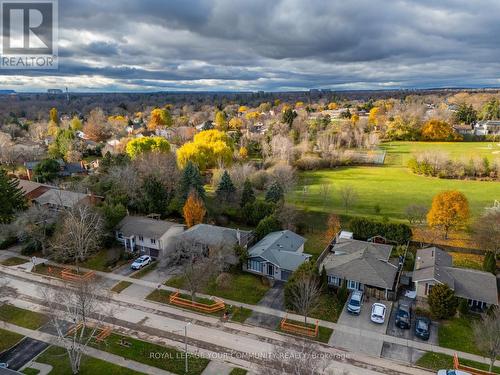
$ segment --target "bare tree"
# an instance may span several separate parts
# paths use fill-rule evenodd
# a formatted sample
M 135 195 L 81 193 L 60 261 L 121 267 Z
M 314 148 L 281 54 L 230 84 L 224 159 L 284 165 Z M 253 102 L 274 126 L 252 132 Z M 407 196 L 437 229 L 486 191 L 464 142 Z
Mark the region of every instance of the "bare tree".
M 490 360 L 490 364 L 489 371 L 491 372 L 497 357 L 500 356 L 500 310 L 497 306 L 489 313 L 485 315 L 481 321 L 474 323 L 473 330 L 476 343 L 479 349 L 487 355 Z
M 78 374 L 80 370 L 80 363 L 86 347 L 96 335 L 106 318 L 110 318 L 114 315 L 112 309 L 108 308 L 109 296 L 103 292 L 105 290 L 96 279 L 91 278 L 89 279 L 84 279 L 56 287 L 51 286 L 43 287 L 41 291 L 46 307 L 46 312 L 57 333 L 58 340 L 67 352 L 73 374 Z
M 320 284 L 318 279 L 314 274 L 303 272 L 298 279 L 294 281 L 290 288 L 291 303 L 293 307 L 293 310 L 304 316 L 304 323 L 307 324 L 307 319 L 309 314 L 318 304 L 321 291 Z
M 339 191 L 342 202 L 343 205 L 346 213 L 347 214 L 350 208 L 356 202 L 358 195 L 356 189 L 351 185 L 348 185 L 341 187 Z
M 54 214 L 44 206 L 34 205 L 29 208 L 28 210 L 20 212 L 12 225 L 20 241 L 32 240 L 40 246 L 43 254 L 47 256 L 47 248 L 49 236 L 49 228 L 54 222 Z
M 483 249 L 490 251 L 494 253 L 497 258 L 500 254 L 500 210 L 489 210 L 483 215 L 474 223 L 473 230 L 475 240 L 481 247 Z
M 332 190 L 331 188 L 332 188 L 331 184 L 325 183 L 320 185 L 320 194 L 322 198 L 323 202 L 323 206 L 326 207 L 327 202 Z
M 296 172 L 294 168 L 289 165 L 285 163 L 279 163 L 274 166 L 267 171 L 270 175 L 269 185 L 274 183 L 278 183 L 285 192 L 292 190 L 295 185 L 296 181 Z
M 281 223 L 283 229 L 294 231 L 296 228 L 297 218 L 298 216 L 297 211 L 293 205 L 288 204 L 284 203 L 278 208 L 276 213 L 278 221 Z
M 407 206 L 405 209 L 405 215 L 410 224 L 422 224 L 425 222 L 428 209 L 426 206 L 415 204 L 414 204 Z
M 91 207 L 87 205 L 77 205 L 71 209 L 67 210 L 62 213 L 61 221 L 55 235 L 55 239 L 52 244 L 52 248 L 56 257 L 64 261 L 74 262 L 78 269 L 79 263 L 86 260 L 88 256 L 99 250 L 100 244 L 104 229 L 104 222 L 100 214 Z

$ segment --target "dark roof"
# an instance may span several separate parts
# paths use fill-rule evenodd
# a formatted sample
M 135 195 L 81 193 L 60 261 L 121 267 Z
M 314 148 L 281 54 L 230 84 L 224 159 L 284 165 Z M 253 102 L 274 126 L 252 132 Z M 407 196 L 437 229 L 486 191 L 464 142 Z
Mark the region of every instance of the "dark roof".
M 198 224 L 188 229 L 180 235 L 180 239 L 190 241 L 212 247 L 216 247 L 220 246 L 223 247 L 228 246 L 232 247 L 238 243 L 238 236 L 240 236 L 240 242 L 244 247 L 248 242 L 252 232 L 206 224 Z
M 357 240 L 340 238 L 337 243 L 333 246 L 332 251 L 326 255 L 320 266 L 320 269 L 324 266 L 328 275 L 350 280 L 357 281 L 367 285 L 387 289 L 393 288 L 398 268 L 392 264 L 388 262 L 393 246 L 389 245 L 366 242 Z
M 152 219 L 147 217 L 139 216 L 127 216 L 120 221 L 121 222 L 117 225 L 116 230 L 122 233 L 126 238 L 134 235 L 157 239 L 164 235 L 169 229 L 175 226 L 181 226 L 183 225 L 172 222 Z

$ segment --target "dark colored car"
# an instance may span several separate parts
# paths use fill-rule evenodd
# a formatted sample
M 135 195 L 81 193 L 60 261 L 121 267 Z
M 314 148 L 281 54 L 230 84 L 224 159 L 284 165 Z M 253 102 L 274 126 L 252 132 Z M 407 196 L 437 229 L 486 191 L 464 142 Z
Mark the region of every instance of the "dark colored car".
M 416 318 L 415 327 L 415 335 L 421 339 L 424 340 L 428 340 L 430 335 L 430 328 L 431 322 L 429 318 L 425 317 L 418 317 Z
M 411 326 L 411 318 L 410 305 L 408 304 L 400 303 L 396 314 L 396 320 L 395 325 L 403 329 L 409 329 Z

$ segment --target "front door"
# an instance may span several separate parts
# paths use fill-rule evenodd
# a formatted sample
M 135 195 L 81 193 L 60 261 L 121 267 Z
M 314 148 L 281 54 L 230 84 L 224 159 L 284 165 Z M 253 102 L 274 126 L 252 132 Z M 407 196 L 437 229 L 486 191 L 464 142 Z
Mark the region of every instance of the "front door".
M 274 276 L 274 266 L 272 264 L 268 263 L 267 266 L 267 275 L 272 276 Z

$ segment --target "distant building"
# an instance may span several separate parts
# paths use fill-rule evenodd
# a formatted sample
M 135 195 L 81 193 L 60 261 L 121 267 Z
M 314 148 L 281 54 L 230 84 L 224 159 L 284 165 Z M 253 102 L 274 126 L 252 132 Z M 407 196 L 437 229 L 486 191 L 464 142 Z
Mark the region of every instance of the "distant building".
M 76 163 L 66 163 L 61 159 L 56 160 L 60 166 L 60 170 L 58 173 L 58 177 L 69 177 L 77 175 L 84 175 L 88 173 L 84 165 L 83 161 Z M 27 175 L 29 180 L 32 180 L 33 176 L 33 172 L 35 168 L 41 161 L 31 161 L 24 163 L 26 170 Z
M 54 189 L 50 189 L 44 193 L 34 199 L 33 198 L 33 203 L 40 206 L 43 206 L 53 211 L 61 211 L 66 209 L 70 209 L 78 205 L 83 204 L 94 204 L 98 201 L 102 200 L 102 197 L 97 196 L 90 194 L 85 194 L 66 190 Z
M 19 188 L 21 188 L 26 199 L 31 203 L 31 201 L 37 198 L 46 192 L 51 189 L 56 189 L 56 187 L 51 185 L 45 184 L 27 180 L 19 180 Z
M 63 94 L 63 90 L 61 89 L 48 89 L 47 92 L 48 94 L 52 94 L 59 95 Z
M 474 127 L 474 134 L 477 135 L 500 135 L 500 121 L 487 120 L 485 121 L 481 121 L 477 123 Z

